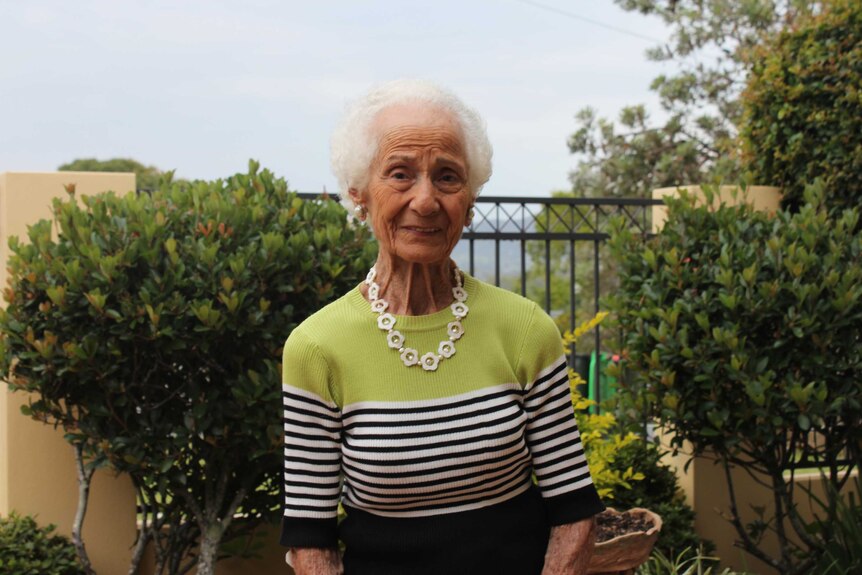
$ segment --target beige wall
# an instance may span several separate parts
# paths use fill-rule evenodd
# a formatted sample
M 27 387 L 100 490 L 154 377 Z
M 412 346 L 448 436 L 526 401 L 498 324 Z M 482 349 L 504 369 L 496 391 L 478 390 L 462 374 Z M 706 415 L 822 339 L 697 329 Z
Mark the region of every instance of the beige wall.
M 690 458 L 689 453 L 681 453 L 675 457 L 666 456 L 666 462 L 675 468 L 687 501 L 696 512 L 695 529 L 700 536 L 716 543 L 715 553 L 725 565 L 737 570 L 764 575 L 772 575 L 778 572 L 736 546 L 737 534 L 730 522 L 730 496 L 723 468 L 708 457 L 698 457 L 685 467 Z M 752 506 L 763 507 L 768 518 L 774 509 L 772 491 L 757 481 L 743 468 L 733 468 L 732 475 L 734 488 L 737 498 L 737 509 L 744 524 L 758 518 Z M 823 500 L 825 494 L 819 473 L 798 474 L 795 478 L 796 492 L 795 501 L 802 516 L 808 521 L 812 520 L 818 508 L 809 501 L 808 492 Z M 762 549 L 772 556 L 779 557 L 778 538 L 770 533 L 764 538 Z M 785 528 L 794 540 L 792 526 L 786 521 Z M 851 480 L 845 490 L 856 490 Z M 767 476 L 759 476 L 760 481 L 768 482 Z
M 62 431 L 23 416 L 19 407 L 27 402 L 27 396 L 19 392 L 12 394 L 3 384 L 0 393 L 0 514 L 7 515 L 11 510 L 36 515 L 40 524 L 56 523 L 61 533 L 69 536 L 77 504 L 77 482 L 72 448 L 63 439 Z M 6 263 L 9 256 L 8 239 L 10 234 L 25 239 L 27 225 L 51 217 L 51 200 L 55 197 L 68 198 L 63 184 L 76 183 L 77 196 L 111 190 L 122 193 L 135 189 L 135 174 L 114 174 L 71 172 L 57 173 L 35 173 L 7 172 L 0 175 L 0 286 L 5 287 L 7 278 Z M 88 515 L 84 524 L 84 537 L 95 568 L 102 575 L 127 573 L 131 546 L 135 536 L 134 490 L 126 477 L 116 478 L 109 472 L 99 471 L 94 478 Z
M 758 210 L 773 212 L 778 209 L 781 198 L 780 188 L 768 186 L 749 186 L 742 194 L 738 186 L 719 186 L 716 201 L 732 205 L 743 200 Z M 700 186 L 680 186 L 656 189 L 652 191 L 652 199 L 662 199 L 667 196 L 677 196 L 680 190 L 686 190 L 690 195 L 694 195 L 702 204 L 705 200 Z M 653 231 L 660 229 L 666 220 L 668 209 L 664 206 L 654 206 L 652 210 L 652 225 Z

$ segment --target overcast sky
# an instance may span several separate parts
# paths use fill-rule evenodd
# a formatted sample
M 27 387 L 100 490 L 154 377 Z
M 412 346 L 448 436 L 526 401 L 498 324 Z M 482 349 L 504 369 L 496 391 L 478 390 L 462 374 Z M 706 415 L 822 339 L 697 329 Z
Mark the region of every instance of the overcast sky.
M 0 0 L 0 171 L 51 171 L 61 164 L 81 157 L 128 157 L 164 169 L 175 168 L 179 177 L 212 179 L 245 170 L 248 158 L 256 158 L 299 191 L 336 190 L 328 159 L 329 135 L 345 103 L 379 82 L 400 77 L 423 77 L 448 86 L 484 115 L 495 151 L 494 174 L 484 194 L 541 196 L 568 187 L 567 175 L 575 164 L 565 142 L 575 128 L 574 113 L 588 105 L 611 117 L 625 104 L 644 103 L 657 112 L 656 98 L 647 88 L 661 68 L 645 59 L 645 50 L 668 36 L 659 21 L 622 11 L 610 0 L 428 0 L 321 1 L 211 0 Z

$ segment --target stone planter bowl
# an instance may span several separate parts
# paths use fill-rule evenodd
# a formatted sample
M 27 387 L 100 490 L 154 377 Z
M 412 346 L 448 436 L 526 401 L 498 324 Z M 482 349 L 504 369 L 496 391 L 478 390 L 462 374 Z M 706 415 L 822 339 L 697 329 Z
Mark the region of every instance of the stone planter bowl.
M 662 526 L 662 518 L 654 512 L 641 508 L 635 508 L 622 513 L 608 507 L 602 514 L 629 514 L 643 516 L 653 524 L 647 531 L 633 532 L 618 536 L 606 541 L 596 544 L 588 568 L 587 574 L 608 575 L 626 575 L 633 574 L 636 568 L 642 564 L 649 558 Z

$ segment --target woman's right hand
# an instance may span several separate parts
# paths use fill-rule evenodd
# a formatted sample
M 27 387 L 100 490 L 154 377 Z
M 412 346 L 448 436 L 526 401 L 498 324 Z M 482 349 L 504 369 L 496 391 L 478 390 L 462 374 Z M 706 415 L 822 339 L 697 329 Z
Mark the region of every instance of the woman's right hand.
M 331 548 L 293 548 L 291 554 L 292 562 L 292 566 L 296 575 L 343 575 L 344 570 L 340 555 L 337 549 Z

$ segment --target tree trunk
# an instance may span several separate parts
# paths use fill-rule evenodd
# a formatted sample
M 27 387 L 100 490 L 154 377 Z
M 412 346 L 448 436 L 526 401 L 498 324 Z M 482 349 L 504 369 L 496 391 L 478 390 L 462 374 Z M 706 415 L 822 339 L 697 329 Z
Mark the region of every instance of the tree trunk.
M 222 530 L 214 527 L 201 534 L 201 539 L 197 575 L 214 575 L 216 561 L 219 543 L 222 535 Z
M 85 470 L 83 455 L 83 444 L 78 443 L 74 445 L 76 466 L 78 483 L 78 502 L 75 516 L 72 528 L 72 541 L 80 561 L 84 570 L 87 575 L 95 575 L 84 544 L 82 536 L 82 527 L 85 516 L 88 503 L 90 485 L 94 470 Z

